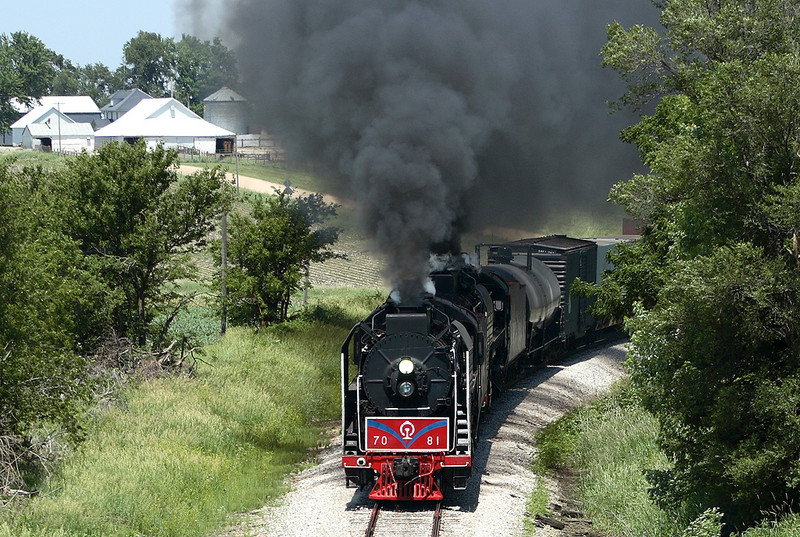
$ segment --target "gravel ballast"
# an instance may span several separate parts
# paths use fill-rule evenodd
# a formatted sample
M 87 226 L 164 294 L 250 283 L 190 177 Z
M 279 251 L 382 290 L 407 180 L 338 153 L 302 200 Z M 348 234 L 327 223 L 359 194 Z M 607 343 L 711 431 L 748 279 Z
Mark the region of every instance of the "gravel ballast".
M 546 367 L 519 382 L 497 399 L 491 412 L 486 416 L 481 428 L 481 436 L 474 458 L 473 472 L 466 490 L 452 492 L 444 502 L 440 536 L 505 537 L 522 534 L 526 499 L 536 487 L 538 478 L 529 467 L 535 454 L 534 435 L 538 430 L 577 406 L 587 403 L 603 393 L 609 385 L 624 376 L 625 343 L 618 343 L 584 351 L 561 363 Z M 337 435 L 331 444 L 319 453 L 317 465 L 291 476 L 290 491 L 279 504 L 266 506 L 243 516 L 238 525 L 222 535 L 264 537 L 315 536 L 344 537 L 364 535 L 374 502 L 368 498 L 368 491 L 346 488 L 341 463 L 341 440 Z M 400 506 L 400 509 L 421 512 L 407 514 L 408 528 L 398 521 L 395 535 L 417 535 L 419 525 L 427 526 L 426 506 Z M 536 536 L 558 535 L 557 529 L 545 528 L 537 531 Z M 545 483 L 552 491 L 554 483 Z

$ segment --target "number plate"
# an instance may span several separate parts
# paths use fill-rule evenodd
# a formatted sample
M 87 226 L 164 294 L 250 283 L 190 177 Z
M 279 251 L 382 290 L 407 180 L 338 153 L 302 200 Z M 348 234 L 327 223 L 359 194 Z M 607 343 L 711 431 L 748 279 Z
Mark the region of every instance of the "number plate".
M 423 418 L 383 417 L 381 418 L 366 418 L 366 431 L 367 435 L 366 446 L 366 451 L 418 452 L 443 451 L 449 451 L 449 418 Z

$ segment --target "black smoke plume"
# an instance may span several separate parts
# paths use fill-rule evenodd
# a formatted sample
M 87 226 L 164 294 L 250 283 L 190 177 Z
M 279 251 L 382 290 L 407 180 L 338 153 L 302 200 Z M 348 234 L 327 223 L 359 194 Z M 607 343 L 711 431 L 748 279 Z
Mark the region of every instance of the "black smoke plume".
M 521 226 L 544 219 L 571 203 L 571 209 L 603 204 L 612 182 L 627 178 L 636 164 L 635 152 L 618 142 L 618 131 L 632 118 L 609 116 L 606 103 L 623 93 L 613 73 L 601 71 L 598 53 L 605 40 L 605 25 L 611 21 L 652 23 L 656 13 L 649 0 L 551 0 L 228 0 L 223 38 L 236 49 L 246 92 L 267 129 L 280 137 L 291 158 L 321 166 L 336 181 L 346 181 L 358 200 L 365 228 L 387 259 L 392 283 L 408 280 L 424 281 L 430 249 L 458 243 L 458 232 L 468 224 Z

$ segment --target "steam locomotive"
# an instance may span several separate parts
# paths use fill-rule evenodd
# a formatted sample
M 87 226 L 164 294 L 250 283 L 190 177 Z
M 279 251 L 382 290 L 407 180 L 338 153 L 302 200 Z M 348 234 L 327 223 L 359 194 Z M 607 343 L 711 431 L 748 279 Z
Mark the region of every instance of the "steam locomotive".
M 465 490 L 472 468 L 472 456 L 478 440 L 481 417 L 490 408 L 493 397 L 523 373 L 575 347 L 590 343 L 600 331 L 610 327 L 595 320 L 587 311 L 589 299 L 569 294 L 569 286 L 577 278 L 598 283 L 608 266 L 605 255 L 621 238 L 583 240 L 558 235 L 476 246 L 477 266 L 460 260 L 430 274 L 433 291 L 400 302 L 392 296 L 349 332 L 341 351 L 343 468 L 348 486 L 372 487 L 369 497 L 378 500 L 441 500 L 445 489 Z

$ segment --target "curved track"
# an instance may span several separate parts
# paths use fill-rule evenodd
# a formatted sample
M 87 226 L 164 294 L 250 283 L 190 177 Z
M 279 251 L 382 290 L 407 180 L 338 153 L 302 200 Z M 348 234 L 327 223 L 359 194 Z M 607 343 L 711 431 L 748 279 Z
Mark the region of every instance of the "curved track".
M 625 357 L 625 345 L 619 343 L 583 351 L 560 364 L 548 366 L 521 380 L 496 400 L 481 429 L 481 436 L 474 458 L 475 466 L 466 490 L 450 493 L 441 504 L 441 537 L 503 537 L 519 534 L 522 529 L 527 496 L 534 490 L 539 479 L 529 467 L 535 453 L 534 434 L 542 427 L 576 406 L 585 403 L 605 391 L 608 385 L 625 374 L 621 364 Z M 319 464 L 292 476 L 290 484 L 293 490 L 286 495 L 281 505 L 268 506 L 247 515 L 242 524 L 221 535 L 228 537 L 294 537 L 300 535 L 336 537 L 359 537 L 365 534 L 375 503 L 368 498 L 368 490 L 345 489 L 341 461 L 341 442 L 337 429 L 333 442 L 319 454 Z M 407 502 L 381 508 L 373 537 L 389 535 L 422 536 L 431 534 L 433 504 Z

